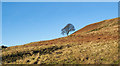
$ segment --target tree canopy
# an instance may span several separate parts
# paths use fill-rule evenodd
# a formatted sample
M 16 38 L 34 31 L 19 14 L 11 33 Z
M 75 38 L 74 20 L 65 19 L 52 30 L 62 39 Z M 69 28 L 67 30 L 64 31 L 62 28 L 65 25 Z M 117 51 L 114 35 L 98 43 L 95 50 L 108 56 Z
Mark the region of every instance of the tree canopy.
M 74 31 L 75 31 L 75 29 L 73 25 L 69 23 L 70 24 L 67 24 L 61 31 L 63 32 L 60 34 L 64 34 L 62 35 L 67 34 L 68 36 L 69 32 Z

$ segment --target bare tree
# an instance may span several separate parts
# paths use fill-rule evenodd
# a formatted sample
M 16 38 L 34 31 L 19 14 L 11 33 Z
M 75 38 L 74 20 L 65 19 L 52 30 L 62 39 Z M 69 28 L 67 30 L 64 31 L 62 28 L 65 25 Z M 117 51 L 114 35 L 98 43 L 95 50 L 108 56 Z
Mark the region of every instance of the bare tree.
M 67 24 L 61 31 L 63 32 L 60 34 L 64 34 L 62 35 L 67 34 L 68 36 L 69 32 L 76 30 L 75 29 L 73 25 L 69 23 L 70 24 Z

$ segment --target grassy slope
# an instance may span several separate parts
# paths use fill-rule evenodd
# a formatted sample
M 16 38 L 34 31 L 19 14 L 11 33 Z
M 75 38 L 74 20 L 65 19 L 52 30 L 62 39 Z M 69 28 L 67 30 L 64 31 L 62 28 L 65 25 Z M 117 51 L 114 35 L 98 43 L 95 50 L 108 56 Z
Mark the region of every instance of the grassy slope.
M 55 39 L 46 41 L 32 42 L 28 44 L 18 46 L 8 47 L 7 49 L 3 49 L 2 55 L 3 61 L 3 63 L 7 63 L 14 64 L 12 63 L 21 64 L 57 64 L 57 63 L 61 64 L 65 63 L 66 64 L 107 64 L 116 63 L 120 62 L 118 60 L 118 18 L 116 18 L 112 19 L 106 20 L 92 24 L 89 25 L 81 29 L 70 35 L 69 36 Z

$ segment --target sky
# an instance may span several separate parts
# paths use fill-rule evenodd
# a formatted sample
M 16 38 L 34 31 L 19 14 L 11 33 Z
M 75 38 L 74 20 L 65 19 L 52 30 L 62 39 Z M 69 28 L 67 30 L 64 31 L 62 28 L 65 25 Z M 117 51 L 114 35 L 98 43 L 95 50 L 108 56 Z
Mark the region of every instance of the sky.
M 116 2 L 120 1 L 120 0 L 1 0 L 4 2 Z
M 69 23 L 73 24 L 76 30 L 74 32 L 82 28 L 87 25 L 104 20 L 110 19 L 118 17 L 118 3 L 116 2 L 3 2 L 2 5 L 2 45 L 9 46 L 23 45 L 24 44 L 37 41 L 49 40 L 57 38 L 64 37 L 61 33 L 61 29 L 63 28 Z M 70 34 L 73 33 L 72 31 Z

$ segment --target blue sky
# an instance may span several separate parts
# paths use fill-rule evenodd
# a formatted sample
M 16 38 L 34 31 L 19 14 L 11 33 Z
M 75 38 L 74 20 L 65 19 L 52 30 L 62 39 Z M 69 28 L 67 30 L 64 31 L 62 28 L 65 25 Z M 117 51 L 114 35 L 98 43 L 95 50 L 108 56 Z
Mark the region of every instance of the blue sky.
M 61 35 L 61 29 L 69 23 L 73 24 L 75 27 L 76 31 L 89 24 L 97 22 L 104 20 L 118 17 L 118 3 L 116 2 L 3 2 L 2 5 L 2 44 L 8 46 L 13 46 L 20 45 L 32 42 L 46 40 L 54 39 L 56 38 L 63 37 L 63 35 Z M 73 33 L 72 31 L 71 33 Z
M 1 0 L 4 2 L 116 2 L 120 1 L 120 0 Z

